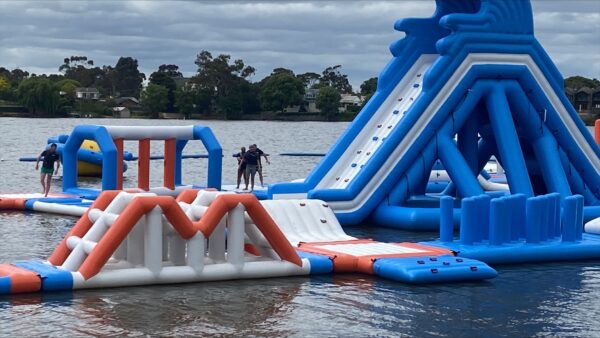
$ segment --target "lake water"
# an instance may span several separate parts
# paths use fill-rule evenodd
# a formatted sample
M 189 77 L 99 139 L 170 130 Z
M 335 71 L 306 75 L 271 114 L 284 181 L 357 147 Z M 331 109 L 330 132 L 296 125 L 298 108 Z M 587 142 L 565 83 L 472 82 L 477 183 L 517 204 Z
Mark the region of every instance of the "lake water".
M 0 334 L 4 336 L 96 336 L 115 335 L 138 336 L 150 335 L 173 336 L 289 336 L 312 337 L 348 336 L 446 336 L 450 337 L 549 336 L 600 336 L 600 261 L 588 261 L 512 266 L 496 266 L 500 276 L 489 282 L 418 286 L 411 286 L 363 275 L 348 274 L 310 278 L 302 277 L 95 290 L 0 297 Z M 48 136 L 69 132 L 75 124 L 178 125 L 201 124 L 210 126 L 223 146 L 225 154 L 223 175 L 225 183 L 235 180 L 235 160 L 229 156 L 241 146 L 255 143 L 272 156 L 272 165 L 265 167 L 266 183 L 303 178 L 320 159 L 276 156 L 283 152 L 325 152 L 346 127 L 347 123 L 183 121 L 61 119 L 49 120 L 0 118 L 0 192 L 36 192 L 40 189 L 34 164 L 16 161 L 20 156 L 37 155 L 42 149 Z M 0 212 L 0 262 L 30 259 L 45 259 L 74 223 L 76 218 L 37 214 Z M 351 235 L 389 241 L 412 241 L 434 239 L 437 233 L 416 234 L 386 229 L 377 229 L 366 225 L 346 229 Z M 184 183 L 201 183 L 205 181 L 206 159 L 184 161 Z M 159 186 L 162 161 L 154 161 L 151 180 Z M 134 164 L 126 174 L 125 185 L 136 186 Z M 185 153 L 204 153 L 201 145 L 190 145 Z M 99 179 L 84 181 L 87 186 L 99 186 Z M 134 143 L 126 143 L 126 149 L 136 152 Z M 60 191 L 60 180 L 55 180 L 53 190 Z M 152 153 L 158 154 L 162 151 L 158 146 Z

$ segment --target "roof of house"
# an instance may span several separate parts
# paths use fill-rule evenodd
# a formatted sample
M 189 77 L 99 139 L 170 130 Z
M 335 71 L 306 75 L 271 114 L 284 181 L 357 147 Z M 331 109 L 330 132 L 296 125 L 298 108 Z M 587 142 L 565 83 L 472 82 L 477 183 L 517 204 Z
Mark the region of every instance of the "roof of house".
M 115 112 L 121 112 L 126 110 L 130 110 L 126 107 L 114 107 L 111 109 Z
M 75 92 L 79 92 L 94 93 L 99 93 L 99 90 L 97 88 L 93 87 L 77 87 L 76 89 L 75 87 Z
M 118 97 L 120 98 L 116 98 L 115 101 L 118 104 L 120 104 L 127 101 L 131 101 L 137 104 L 139 104 L 140 103 L 138 99 L 134 97 Z

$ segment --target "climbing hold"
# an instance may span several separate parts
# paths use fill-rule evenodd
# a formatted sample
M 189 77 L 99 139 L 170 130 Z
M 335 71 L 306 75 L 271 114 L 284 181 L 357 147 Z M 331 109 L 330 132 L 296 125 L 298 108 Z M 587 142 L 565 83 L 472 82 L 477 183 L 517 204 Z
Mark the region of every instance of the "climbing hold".
M 380 124 L 376 126 L 378 127 L 376 128 L 381 128 L 383 126 Z
M 416 82 L 413 86 L 413 88 L 418 88 L 420 85 L 417 83 Z
M 426 263 L 422 260 L 418 260 L 417 263 L 420 264 L 424 264 Z
M 437 261 L 437 258 L 435 257 L 430 257 L 430 261 Z
M 302 202 L 298 204 L 301 204 L 299 205 L 303 207 L 307 205 L 306 204 Z
M 325 219 L 320 219 L 321 223 L 327 223 L 327 220 Z
M 459 258 L 457 258 L 456 261 L 457 262 L 461 263 L 462 261 L 463 263 L 463 259 Z
M 399 112 L 399 110 L 394 110 L 393 113 L 395 115 L 397 115 Z
M 434 274 L 438 273 L 438 269 L 432 268 L 431 271 L 432 274 Z
M 450 262 L 445 261 L 444 260 L 443 265 L 450 265 Z
M 357 154 L 361 154 L 362 152 L 362 150 L 358 150 L 357 153 Z
M 479 269 L 475 266 L 472 266 L 471 265 L 470 270 L 474 272 L 478 270 Z
M 420 74 L 417 74 L 417 77 L 421 77 L 422 74 L 418 73 Z
M 398 100 L 399 102 L 403 100 L 403 98 L 401 98 Z
M 366 154 L 368 157 L 371 153 L 372 152 L 367 152 Z
M 377 141 L 378 139 L 377 135 L 376 137 L 375 135 L 372 139 L 373 141 Z
M 357 165 L 357 163 L 353 163 L 352 162 L 351 167 L 356 167 Z
M 344 181 L 344 182 L 348 182 L 349 180 L 347 177 Z
M 340 178 L 341 177 L 336 177 L 336 181 L 338 181 Z
M 324 203 L 321 205 L 326 208 L 330 207 L 329 206 L 328 204 Z

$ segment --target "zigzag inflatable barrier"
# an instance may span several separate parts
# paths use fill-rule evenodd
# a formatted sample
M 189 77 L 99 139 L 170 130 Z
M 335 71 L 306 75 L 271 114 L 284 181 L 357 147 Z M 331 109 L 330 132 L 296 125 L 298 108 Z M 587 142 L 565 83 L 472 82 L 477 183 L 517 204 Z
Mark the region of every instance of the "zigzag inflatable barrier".
M 325 200 L 333 207 L 342 224 L 359 224 L 369 217 L 379 225 L 416 230 L 437 230 L 439 221 L 439 197 L 426 194 L 428 178 L 435 161 L 441 160 L 452 181 L 442 194 L 459 198 L 476 196 L 485 192 L 479 174 L 492 155 L 505 167 L 510 193 L 530 196 L 558 192 L 562 199 L 577 193 L 584 197 L 586 220 L 600 216 L 600 151 L 564 95 L 562 77 L 533 34 L 532 10 L 529 1 L 514 0 L 498 1 L 460 1 L 438 0 L 436 13 L 429 19 L 405 19 L 397 22 L 395 28 L 406 33 L 406 37 L 390 46 L 393 58 L 380 75 L 376 93 L 327 155 L 303 182 L 278 184 L 269 187 L 269 196 L 274 199 L 307 197 Z M 457 209 L 454 216 L 457 224 L 461 211 Z

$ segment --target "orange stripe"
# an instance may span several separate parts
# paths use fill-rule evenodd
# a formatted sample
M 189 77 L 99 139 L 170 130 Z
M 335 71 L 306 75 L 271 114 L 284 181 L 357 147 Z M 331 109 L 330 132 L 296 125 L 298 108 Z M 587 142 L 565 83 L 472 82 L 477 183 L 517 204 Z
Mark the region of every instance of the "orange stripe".
M 175 171 L 176 139 L 166 139 L 165 142 L 164 165 L 164 186 L 170 189 L 175 190 Z
M 117 195 L 120 191 L 103 191 L 74 226 L 67 234 L 54 251 L 48 260 L 51 263 L 56 266 L 62 265 L 67 258 L 71 251 L 67 246 L 66 241 L 70 236 L 76 236 L 82 238 L 89 230 L 93 224 L 89 218 L 88 215 L 89 210 L 94 209 L 104 210 Z
M 41 288 L 41 280 L 37 273 L 18 267 L 8 264 L 0 264 L 0 277 L 4 277 L 8 276 L 11 280 L 11 285 L 10 290 L 12 294 L 17 293 L 38 292 Z
M 0 198 L 0 210 L 26 210 L 25 205 L 26 199 L 20 198 Z
M 176 200 L 169 196 L 136 196 L 120 215 L 80 267 L 79 271 L 85 279 L 89 279 L 99 272 L 140 218 L 157 206 L 161 208 L 165 216 L 182 238 L 188 239 L 194 236 L 200 230 L 207 238 L 211 235 L 225 214 L 234 208 L 240 203 L 244 205 L 248 213 L 258 228 L 263 234 L 273 249 L 282 259 L 302 267 L 302 262 L 297 253 L 255 196 L 251 194 L 232 194 L 230 195 L 221 195 L 216 198 L 200 221 L 192 222 L 178 205 Z
M 259 250 L 252 244 L 248 243 L 245 243 L 244 246 L 244 250 L 249 253 L 256 256 L 261 256 L 261 254 Z
M 150 162 L 150 139 L 143 139 L 139 141 L 138 154 L 138 188 L 148 191 L 149 189 Z
M 199 191 L 201 191 L 198 189 L 188 189 L 190 190 L 185 190 L 183 191 L 177 196 L 176 201 L 179 202 L 183 202 L 189 204 L 190 204 L 194 201 L 197 196 Z
M 113 142 L 115 144 L 117 151 L 117 166 L 116 179 L 117 181 L 116 190 L 122 190 L 123 188 L 123 148 L 124 148 L 123 144 L 123 140 L 124 139 L 120 138 L 118 139 L 114 139 Z

